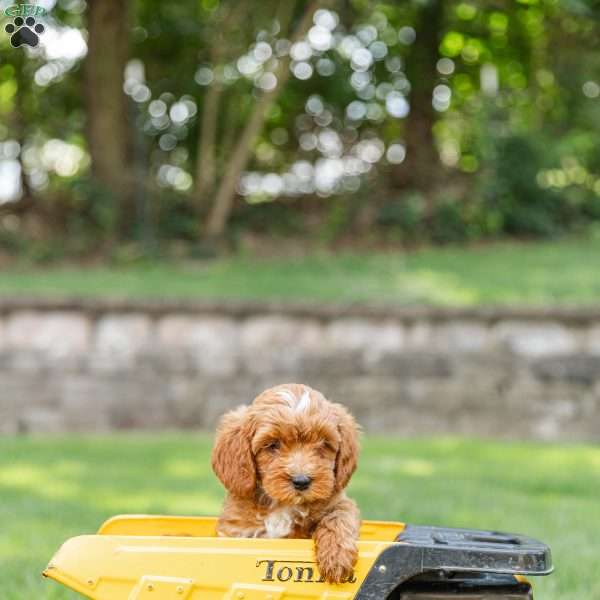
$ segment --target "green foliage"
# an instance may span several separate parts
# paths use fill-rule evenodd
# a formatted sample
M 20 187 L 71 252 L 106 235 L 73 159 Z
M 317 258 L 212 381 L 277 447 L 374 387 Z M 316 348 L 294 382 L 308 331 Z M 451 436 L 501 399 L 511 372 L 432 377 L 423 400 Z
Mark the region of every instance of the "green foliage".
M 498 141 L 494 173 L 488 183 L 488 201 L 492 211 L 497 213 L 503 225 L 503 230 L 509 234 L 517 234 L 551 236 L 562 229 L 568 229 L 571 223 L 564 211 L 566 200 L 552 191 L 540 188 L 535 179 L 540 169 L 540 156 L 530 141 L 522 137 L 512 136 Z
M 108 190 L 89 178 L 83 178 L 73 182 L 73 210 L 68 211 L 69 218 L 73 218 L 70 226 L 79 230 L 81 234 L 100 239 L 113 236 L 116 230 L 118 215 L 118 208 L 114 195 Z
M 433 241 L 440 243 L 461 243 L 468 239 L 469 235 L 468 220 L 464 205 L 459 202 L 451 200 L 442 201 L 436 206 L 435 211 L 432 216 L 430 229 Z
M 482 212 L 495 215 L 500 226 L 498 231 L 510 235 L 519 235 L 547 237 L 577 229 L 598 219 L 598 206 L 600 198 L 590 184 L 595 180 L 575 160 L 572 167 L 566 166 L 547 173 L 558 173 L 561 188 L 540 184 L 547 181 L 545 167 L 560 160 L 549 139 L 546 150 L 541 145 L 540 140 L 518 135 L 511 135 L 495 140 L 493 170 L 488 171 L 483 182 L 482 195 L 484 199 Z
M 414 241 L 425 236 L 426 202 L 422 195 L 415 193 L 407 194 L 387 200 L 383 204 L 378 212 L 376 222 L 379 226 L 392 231 L 396 233 L 399 239 L 405 239 L 409 241 Z
M 343 147 L 340 155 L 356 156 L 350 140 L 377 139 L 384 145 L 407 143 L 412 126 L 433 130 L 435 149 L 423 134 L 421 143 L 432 147 L 427 178 L 408 184 L 406 174 L 415 169 L 409 154 L 403 163 L 387 163 L 384 157 L 357 184 L 337 186 L 332 198 L 309 187 L 292 198 L 273 198 L 262 190 L 237 199 L 228 237 L 241 239 L 245 230 L 260 235 L 302 235 L 329 243 L 351 235 L 411 243 L 428 242 L 443 244 L 506 236 L 547 237 L 584 229 L 600 220 L 600 97 L 597 6 L 582 0 L 527 0 L 491 5 L 481 0 L 371 3 L 363 0 L 333 7 L 339 20 L 335 33 L 373 49 L 372 34 L 384 47 L 385 56 L 363 72 L 338 48 L 312 53 L 313 75 L 306 80 L 292 76 L 270 109 L 246 169 L 259 173 L 286 174 L 299 160 L 315 165 L 328 156 L 319 135 L 338 131 Z M 0 143 L 17 140 L 37 219 L 44 221 L 44 236 L 21 220 L 20 236 L 33 246 L 53 244 L 37 238 L 50 236 L 61 242 L 67 232 L 69 253 L 103 252 L 116 241 L 162 247 L 174 242 L 199 244 L 216 189 L 210 189 L 202 200 L 195 196 L 202 120 L 209 88 L 217 82 L 221 89 L 215 116 L 217 179 L 228 173 L 232 151 L 260 95 L 258 76 L 240 76 L 238 60 L 266 41 L 280 60 L 288 50 L 274 48 L 290 32 L 278 32 L 275 19 L 285 18 L 285 5 L 268 0 L 257 8 L 224 0 L 171 3 L 154 0 L 132 0 L 131 56 L 141 64 L 147 93 L 128 103 L 134 141 L 131 149 L 134 192 L 129 231 L 116 226 L 124 209 L 113 192 L 92 182 L 86 139 L 86 95 L 93 94 L 93 84 L 84 78 L 84 61 L 66 61 L 10 48 L 6 37 L 0 40 L 5 58 L 0 70 Z M 447 86 L 451 98 L 419 124 L 425 107 L 414 106 L 406 117 L 392 117 L 385 107 L 389 92 L 428 99 L 436 86 Z M 49 17 L 50 23 L 82 30 L 87 16 L 78 2 L 59 2 Z M 85 152 L 74 170 L 44 156 L 46 144 L 57 139 Z M 430 6 L 439 8 L 440 25 L 431 48 L 418 48 Z M 23 253 L 21 246 L 10 241 L 12 224 L 0 221 L 0 244 L 11 253 Z M 372 116 L 350 119 L 347 107 L 357 101 Z M 289 16 L 291 31 L 301 18 L 306 3 L 298 3 Z M 323 115 L 311 114 L 306 105 L 312 97 L 323 105 Z M 183 101 L 189 113 L 180 123 L 171 114 Z M 330 62 L 326 75 L 315 68 L 320 57 Z M 422 61 L 432 52 L 441 59 L 435 66 Z M 315 142 L 302 142 L 302 135 L 315 135 Z M 203 69 L 211 84 L 198 76 Z M 359 85 L 350 79 L 368 78 Z M 38 253 L 51 258 L 54 251 Z
M 238 233 L 248 229 L 260 235 L 272 235 L 276 237 L 302 234 L 302 221 L 298 218 L 298 214 L 294 207 L 293 203 L 283 203 L 257 202 L 259 203 L 242 206 L 239 211 L 234 217 L 232 221 L 231 227 Z

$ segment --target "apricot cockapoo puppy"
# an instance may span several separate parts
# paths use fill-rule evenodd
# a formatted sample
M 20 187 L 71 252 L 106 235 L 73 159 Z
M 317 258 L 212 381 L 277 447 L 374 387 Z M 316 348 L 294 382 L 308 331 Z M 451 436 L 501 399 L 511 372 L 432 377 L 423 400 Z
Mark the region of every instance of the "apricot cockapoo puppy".
M 218 535 L 231 537 L 314 538 L 317 564 L 323 580 L 334 583 L 348 582 L 357 559 L 357 541 L 360 522 L 359 512 L 355 502 L 347 497 L 344 491 L 357 465 L 358 445 L 358 428 L 354 419 L 343 406 L 329 402 L 321 393 L 305 385 L 287 384 L 269 389 L 260 394 L 250 406 L 242 406 L 224 415 L 219 425 L 212 455 L 213 469 L 228 492 L 217 527 Z

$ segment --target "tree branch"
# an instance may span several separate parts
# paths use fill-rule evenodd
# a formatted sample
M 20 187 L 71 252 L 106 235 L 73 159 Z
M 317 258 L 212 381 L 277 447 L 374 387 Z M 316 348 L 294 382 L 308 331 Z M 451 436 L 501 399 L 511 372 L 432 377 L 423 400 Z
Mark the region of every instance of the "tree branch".
M 220 101 L 223 90 L 221 83 L 215 78 L 207 90 L 204 101 L 200 126 L 198 136 L 198 149 L 196 167 L 196 186 L 195 195 L 196 207 L 200 210 L 206 199 L 213 191 L 216 184 L 217 172 L 217 136 Z M 220 65 L 228 47 L 231 52 L 231 46 L 227 41 L 230 32 L 238 28 L 241 21 L 246 14 L 247 4 L 243 2 L 230 7 L 228 12 L 223 15 L 219 24 L 219 18 L 213 25 L 217 33 L 216 37 L 213 41 L 211 53 L 211 65 L 214 71 Z M 220 15 L 224 9 L 222 5 L 218 11 Z
M 211 237 L 220 237 L 224 231 L 232 210 L 238 181 L 250 158 L 255 140 L 262 130 L 268 110 L 280 94 L 289 79 L 290 73 L 289 67 L 290 59 L 289 55 L 280 59 L 279 64 L 274 73 L 277 79 L 277 83 L 273 89 L 263 92 L 256 103 L 231 157 L 229 168 L 218 189 L 214 204 L 206 223 L 206 233 Z M 308 6 L 291 39 L 292 44 L 298 42 L 306 35 L 312 24 L 312 18 L 320 3 L 313 0 Z
M 196 183 L 195 198 L 197 207 L 199 208 L 204 204 L 205 198 L 214 190 L 216 175 L 216 157 L 217 125 L 222 89 L 221 84 L 215 81 L 208 89 L 205 97 L 199 133 L 196 169 Z

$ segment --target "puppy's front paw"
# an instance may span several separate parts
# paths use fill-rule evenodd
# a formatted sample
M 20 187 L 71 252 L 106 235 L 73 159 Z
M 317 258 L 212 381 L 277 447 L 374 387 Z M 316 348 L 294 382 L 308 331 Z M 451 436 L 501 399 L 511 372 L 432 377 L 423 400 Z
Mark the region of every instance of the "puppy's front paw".
M 316 556 L 318 569 L 323 579 L 329 583 L 334 583 L 336 584 L 348 582 L 353 578 L 353 569 L 358 557 L 358 550 L 354 540 L 345 540 L 345 544 L 339 544 L 336 540 L 330 539 L 320 540 L 317 546 Z

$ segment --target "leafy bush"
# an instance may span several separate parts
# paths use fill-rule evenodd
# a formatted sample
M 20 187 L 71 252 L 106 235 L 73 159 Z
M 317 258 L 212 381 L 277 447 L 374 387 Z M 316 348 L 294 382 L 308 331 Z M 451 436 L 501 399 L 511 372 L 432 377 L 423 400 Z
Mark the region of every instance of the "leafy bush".
M 385 201 L 380 208 L 377 214 L 375 224 L 380 228 L 398 238 L 410 241 L 414 241 L 424 237 L 426 233 L 425 219 L 426 215 L 426 205 L 424 197 L 417 193 L 409 193 Z
M 467 213 L 465 205 L 457 201 L 447 200 L 437 205 L 431 219 L 430 227 L 430 234 L 432 241 L 439 243 L 457 243 L 465 241 L 469 236 L 469 227 Z
M 541 167 L 540 152 L 536 150 L 532 141 L 520 136 L 511 136 L 499 140 L 496 147 L 496 155 L 491 177 L 487 184 L 487 192 L 484 196 L 486 208 L 497 211 L 502 223 L 503 232 L 509 234 L 546 236 L 555 234 L 567 224 L 563 219 L 563 208 L 560 197 L 550 190 L 541 188 L 535 179 Z

